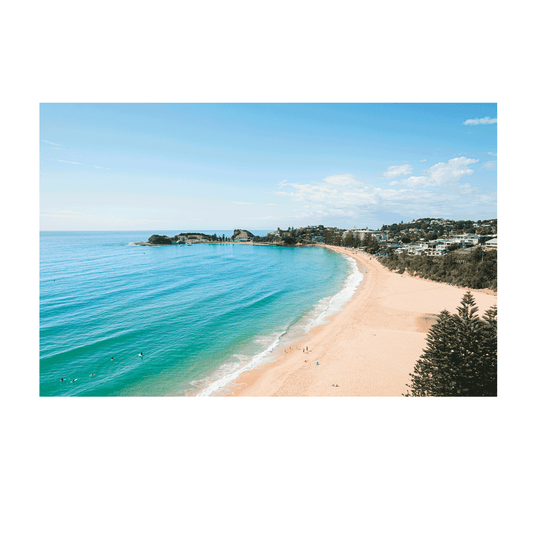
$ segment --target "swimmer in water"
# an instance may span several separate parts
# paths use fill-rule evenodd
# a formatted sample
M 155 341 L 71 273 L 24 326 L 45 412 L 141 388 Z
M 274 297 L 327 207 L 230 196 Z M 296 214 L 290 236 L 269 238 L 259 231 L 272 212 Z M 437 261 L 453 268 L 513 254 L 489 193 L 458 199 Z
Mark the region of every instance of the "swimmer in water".
M 60 381 L 65 381 L 65 378 L 61 378 Z
M 89 376 L 92 377 L 96 375 L 94 373 Z
M 114 360 L 114 357 L 111 357 L 111 360 Z
M 140 357 L 144 357 L 143 356 L 142 350 L 139 355 Z

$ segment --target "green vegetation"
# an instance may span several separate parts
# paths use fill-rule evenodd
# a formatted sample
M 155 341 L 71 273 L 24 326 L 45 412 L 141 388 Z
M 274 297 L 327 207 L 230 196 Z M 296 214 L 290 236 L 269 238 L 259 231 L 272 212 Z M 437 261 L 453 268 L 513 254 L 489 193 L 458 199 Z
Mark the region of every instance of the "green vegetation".
M 422 218 L 409 222 L 382 226 L 381 230 L 356 229 L 348 230 L 320 225 L 296 228 L 290 227 L 285 230 L 279 228 L 263 237 L 253 236 L 253 243 L 267 243 L 283 246 L 323 244 L 360 249 L 376 256 L 381 263 L 392 271 L 405 272 L 422 278 L 467 288 L 497 290 L 497 249 L 485 250 L 479 245 L 497 236 L 497 219 L 479 220 L 451 220 L 431 218 Z M 476 234 L 477 238 L 467 236 Z
M 430 329 L 427 339 L 427 346 L 417 363 L 411 378 L 410 391 L 404 396 L 497 396 L 497 310 L 495 306 L 488 310 L 481 320 L 477 315 L 478 310 L 471 293 L 467 292 L 463 298 L 457 314 L 453 315 L 445 310 L 440 313 L 437 323 Z
M 440 256 L 431 257 L 426 255 L 409 256 L 407 253 L 397 254 L 392 253 L 379 259 L 382 264 L 391 270 L 401 274 L 405 272 L 426 279 L 474 289 L 481 289 L 485 288 L 497 291 L 497 250 L 485 251 L 477 247 L 468 252 L 455 252 Z
M 464 233 L 482 236 L 497 234 L 497 219 L 477 220 L 478 221 L 466 220 L 458 220 L 460 221 L 430 218 L 423 218 L 406 223 L 402 222 L 389 225 L 383 225 L 381 231 L 387 232 L 388 238 L 391 240 L 399 239 L 404 236 L 405 232 L 409 232 L 411 241 L 422 239 L 433 240 L 455 234 Z
M 204 233 L 197 232 L 191 233 L 193 232 L 183 232 L 174 237 L 173 240 L 177 240 L 181 237 L 184 237 L 186 239 L 200 239 L 204 240 L 208 242 L 225 242 L 229 240 L 224 237 L 226 236 L 217 236 L 215 232 L 212 236 Z

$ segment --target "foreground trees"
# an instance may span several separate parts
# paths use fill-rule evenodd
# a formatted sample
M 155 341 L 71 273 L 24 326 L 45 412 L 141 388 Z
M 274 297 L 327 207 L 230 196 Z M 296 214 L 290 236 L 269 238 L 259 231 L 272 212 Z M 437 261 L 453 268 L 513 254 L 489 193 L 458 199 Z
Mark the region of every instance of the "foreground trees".
M 405 396 L 497 396 L 497 311 L 495 306 L 488 310 L 481 320 L 477 314 L 478 309 L 469 290 L 463 298 L 457 314 L 453 315 L 445 310 L 440 313 L 437 323 L 430 329 L 427 339 L 427 346 L 417 363 L 411 378 L 410 390 Z

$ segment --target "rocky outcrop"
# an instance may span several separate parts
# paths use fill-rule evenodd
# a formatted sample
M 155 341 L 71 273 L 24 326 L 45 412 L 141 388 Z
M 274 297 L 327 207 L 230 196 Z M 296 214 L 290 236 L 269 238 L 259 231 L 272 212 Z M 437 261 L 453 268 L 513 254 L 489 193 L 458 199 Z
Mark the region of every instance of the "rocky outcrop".
M 154 234 L 148 239 L 148 243 L 152 245 L 171 245 L 172 241 L 168 236 L 164 235 L 160 235 Z
M 235 229 L 232 238 L 232 240 L 249 240 L 253 239 L 254 235 L 249 231 L 247 230 Z
M 193 233 L 188 232 L 184 232 L 171 238 L 171 242 L 180 244 L 189 243 L 203 243 L 218 242 L 219 238 L 214 235 L 210 235 L 203 233 L 199 232 Z

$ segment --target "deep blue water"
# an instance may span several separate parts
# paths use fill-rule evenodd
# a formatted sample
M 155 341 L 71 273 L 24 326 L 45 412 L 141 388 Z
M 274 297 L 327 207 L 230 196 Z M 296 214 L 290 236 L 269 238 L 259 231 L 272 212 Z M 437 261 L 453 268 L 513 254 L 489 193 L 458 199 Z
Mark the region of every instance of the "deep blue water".
M 175 235 L 181 230 L 142 232 L 40 232 L 40 395 L 45 396 L 179 395 L 194 394 L 246 365 L 255 364 L 276 345 L 300 334 L 336 301 L 330 299 L 342 290 L 349 275 L 354 281 L 353 264 L 338 254 L 321 248 L 257 246 L 237 244 L 204 244 L 151 247 L 131 246 L 131 242 L 146 241 L 152 233 Z M 231 235 L 232 231 L 217 230 L 217 234 Z

